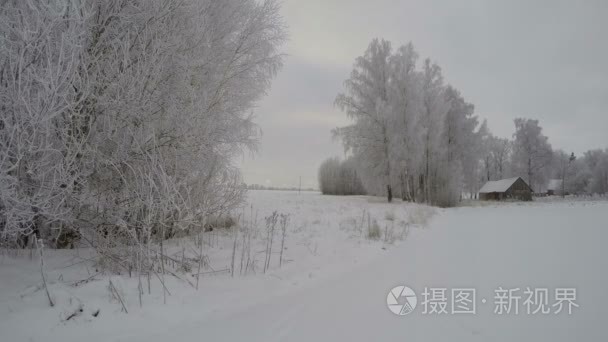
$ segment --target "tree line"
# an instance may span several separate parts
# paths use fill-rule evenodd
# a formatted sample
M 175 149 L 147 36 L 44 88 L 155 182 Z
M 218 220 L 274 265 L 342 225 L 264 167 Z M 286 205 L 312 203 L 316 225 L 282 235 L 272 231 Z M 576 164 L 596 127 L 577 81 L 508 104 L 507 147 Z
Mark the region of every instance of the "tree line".
M 338 188 L 340 169 L 350 169 L 349 174 L 355 174 L 366 193 L 386 196 L 389 203 L 395 195 L 407 201 L 423 202 L 440 206 L 453 206 L 466 194 L 475 194 L 485 181 L 521 175 L 536 191 L 543 191 L 549 178 L 558 177 L 577 190 L 601 193 L 608 191 L 606 176 L 608 172 L 608 150 L 592 150 L 579 159 L 562 151 L 554 151 L 537 120 L 516 118 L 513 139 L 497 138 L 490 132 L 486 121 L 480 122 L 474 111 L 474 106 L 466 101 L 457 89 L 444 81 L 440 67 L 428 58 L 418 64 L 419 56 L 411 42 L 394 50 L 390 42 L 375 38 L 362 56 L 356 58 L 350 77 L 344 83 L 344 92 L 337 96 L 335 103 L 351 120 L 352 124 L 332 130 L 334 137 L 341 139 L 348 157 L 346 166 L 333 159 L 324 162 L 319 171 L 319 182 L 322 193 L 336 193 L 333 189 Z
M 357 172 L 355 162 L 352 158 L 342 161 L 338 158 L 334 157 L 326 160 L 320 165 L 318 174 L 319 186 L 320 190 L 323 194 L 338 195 L 361 195 L 366 194 L 365 189 Z
M 146 0 L 9 1 L 0 6 L 0 245 L 23 246 L 33 239 L 46 239 L 50 246 L 65 247 L 68 242 L 78 238 L 96 247 L 140 244 L 164 239 L 177 231 L 202 228 L 210 217 L 221 215 L 240 203 L 244 192 L 240 172 L 232 163 L 233 157 L 256 147 L 259 131 L 250 114 L 255 104 L 268 90 L 272 79 L 282 65 L 283 56 L 279 50 L 286 37 L 285 25 L 279 14 L 279 5 L 273 0 L 181 0 Z

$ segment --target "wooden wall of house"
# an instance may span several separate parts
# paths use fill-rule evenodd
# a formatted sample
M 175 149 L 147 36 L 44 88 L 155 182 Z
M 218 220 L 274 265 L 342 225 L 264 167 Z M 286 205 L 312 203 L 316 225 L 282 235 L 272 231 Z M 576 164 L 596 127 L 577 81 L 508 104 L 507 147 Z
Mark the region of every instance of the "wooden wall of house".
M 529 186 L 520 178 L 508 189 L 506 193 L 507 197 L 513 198 L 525 201 L 529 201 L 532 200 L 532 192 Z
M 494 192 L 495 193 L 483 193 L 479 194 L 479 199 L 482 200 L 498 200 L 502 199 L 502 193 L 498 193 Z

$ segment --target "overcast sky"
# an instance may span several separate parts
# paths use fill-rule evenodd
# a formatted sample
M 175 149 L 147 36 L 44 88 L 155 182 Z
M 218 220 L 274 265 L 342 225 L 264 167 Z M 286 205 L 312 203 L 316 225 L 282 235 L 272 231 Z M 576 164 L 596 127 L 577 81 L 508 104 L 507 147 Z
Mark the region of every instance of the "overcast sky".
M 476 115 L 487 120 L 491 130 L 496 136 L 511 137 L 514 130 L 513 119 L 519 117 L 538 119 L 553 147 L 579 154 L 591 148 L 608 148 L 608 1 L 462 1 L 434 0 L 428 1 L 388 0 L 284 0 L 282 11 L 289 28 L 290 40 L 285 47 L 288 55 L 283 69 L 273 84 L 271 91 L 255 111 L 257 122 L 263 131 L 259 154 L 246 156 L 241 160 L 245 182 L 278 186 L 296 186 L 301 175 L 303 187 L 317 187 L 316 175 L 319 164 L 329 156 L 343 156 L 342 145 L 331 140 L 330 129 L 349 123 L 345 115 L 332 105 L 351 69 L 355 58 L 363 53 L 371 40 L 377 36 L 391 41 L 394 48 L 411 41 L 422 58 L 429 57 L 442 67 L 445 80 L 460 90 L 467 101 L 474 104 Z

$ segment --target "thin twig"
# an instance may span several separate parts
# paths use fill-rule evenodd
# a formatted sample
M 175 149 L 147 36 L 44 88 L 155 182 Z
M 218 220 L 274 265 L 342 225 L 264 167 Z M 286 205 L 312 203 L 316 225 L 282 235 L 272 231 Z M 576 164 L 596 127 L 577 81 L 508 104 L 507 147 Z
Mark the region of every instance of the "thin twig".
M 124 302 L 123 302 L 122 298 L 115 287 L 110 278 L 109 282 L 109 286 L 111 291 L 120 302 L 122 306 L 122 309 L 126 312 L 124 313 L 128 313 L 128 311 L 126 307 Z

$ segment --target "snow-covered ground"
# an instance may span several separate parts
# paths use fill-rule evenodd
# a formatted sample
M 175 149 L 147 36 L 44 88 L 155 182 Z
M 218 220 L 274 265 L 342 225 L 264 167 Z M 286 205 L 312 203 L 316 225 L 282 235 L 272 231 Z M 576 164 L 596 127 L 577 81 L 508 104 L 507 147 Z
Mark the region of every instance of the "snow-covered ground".
M 163 305 L 163 292 L 158 281 L 152 281 L 151 295 L 146 292 L 140 309 L 137 293 L 137 279 L 124 275 L 110 277 L 126 302 L 128 314 L 121 312 L 121 304 L 109 295 L 109 276 L 97 276 L 77 286 L 72 282 L 86 278 L 96 271 L 89 261 L 70 266 L 86 257 L 87 251 L 47 251 L 47 274 L 57 306 L 50 308 L 40 284 L 39 261 L 25 253 L 18 257 L 0 255 L 0 341 L 129 341 L 204 340 L 213 341 L 414 340 L 495 341 L 532 340 L 536 341 L 607 340 L 608 333 L 603 325 L 608 321 L 607 307 L 608 255 L 605 245 L 608 240 L 608 201 L 571 201 L 493 204 L 449 209 L 434 209 L 423 206 L 399 203 L 387 204 L 381 199 L 369 197 L 336 197 L 307 192 L 251 191 L 247 207 L 239 215 L 259 221 L 254 243 L 258 265 L 255 272 L 233 278 L 224 273 L 203 277 L 198 292 L 184 281 L 171 276 L 166 278 L 170 294 Z M 523 305 L 524 295 L 520 292 L 519 314 L 499 315 L 494 313 L 494 290 L 500 288 L 548 288 L 552 304 L 554 288 L 577 288 L 577 305 L 572 314 L 527 315 Z M 475 288 L 477 296 L 477 314 L 423 314 L 422 293 L 425 288 Z M 291 214 L 283 265 L 279 268 L 277 247 L 273 254 L 269 272 L 262 274 L 264 218 L 274 211 Z M 207 254 L 212 267 L 218 271 L 230 266 L 233 240 L 232 230 L 217 230 L 208 235 Z M 418 307 L 408 316 L 396 316 L 387 309 L 386 301 L 389 290 L 398 285 L 408 285 L 418 294 Z M 180 253 L 188 244 L 182 240 L 171 241 L 170 250 Z M 369 239 L 367 235 L 375 220 L 380 231 L 379 239 Z M 78 316 L 66 320 L 75 311 Z

